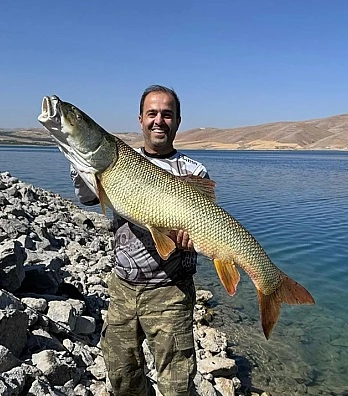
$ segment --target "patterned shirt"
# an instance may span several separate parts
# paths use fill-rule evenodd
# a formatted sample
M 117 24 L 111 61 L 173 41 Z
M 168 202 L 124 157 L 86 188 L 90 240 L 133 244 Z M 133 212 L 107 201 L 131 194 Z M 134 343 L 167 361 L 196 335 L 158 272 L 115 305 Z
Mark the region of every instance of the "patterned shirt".
M 169 284 L 192 275 L 196 272 L 197 252 L 190 252 L 179 249 L 175 250 L 167 260 L 163 260 L 158 254 L 153 240 L 149 231 L 134 224 L 114 213 L 114 220 L 113 220 L 115 239 L 115 270 L 117 275 L 122 279 L 133 285 L 153 285 L 155 286 Z M 158 166 L 177 176 L 193 175 L 203 177 L 208 177 L 206 168 L 200 163 L 175 150 L 166 156 L 159 156 L 146 153 L 143 148 L 135 150 L 153 163 Z M 72 170 L 72 177 L 75 187 L 75 192 L 81 203 L 89 205 L 99 203 L 95 195 L 84 183 L 82 179 L 73 168 Z

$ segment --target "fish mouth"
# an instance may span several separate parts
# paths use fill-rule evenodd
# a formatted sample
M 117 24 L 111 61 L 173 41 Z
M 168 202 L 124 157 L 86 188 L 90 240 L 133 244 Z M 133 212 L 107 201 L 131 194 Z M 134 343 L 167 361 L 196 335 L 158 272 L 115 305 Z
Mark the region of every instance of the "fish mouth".
M 46 113 L 48 117 L 54 116 L 54 115 L 56 112 L 56 107 L 53 106 L 53 100 L 46 96 L 43 98 L 42 105 L 42 114 L 46 115 Z
M 41 112 L 42 113 L 38 116 L 38 120 L 43 124 L 49 121 L 54 121 L 52 122 L 58 123 L 60 120 L 60 113 L 59 109 L 60 107 L 59 105 L 61 101 L 60 100 L 56 95 L 49 97 L 45 95 L 42 101 Z
M 57 143 L 60 150 L 66 151 L 68 147 L 67 134 L 62 130 L 63 114 L 61 107 L 61 100 L 55 95 L 51 96 L 44 96 L 42 102 L 41 109 L 41 113 L 38 117 L 38 121 L 42 124 L 52 137 Z

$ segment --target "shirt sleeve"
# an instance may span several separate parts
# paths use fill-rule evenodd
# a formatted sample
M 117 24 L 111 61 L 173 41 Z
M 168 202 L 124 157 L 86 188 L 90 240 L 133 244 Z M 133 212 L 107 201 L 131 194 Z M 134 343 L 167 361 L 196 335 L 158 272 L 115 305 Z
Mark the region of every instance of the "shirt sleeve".
M 194 171 L 193 174 L 195 176 L 199 176 L 203 178 L 208 178 L 209 180 L 209 176 L 207 170 L 204 165 L 200 164 L 199 165 Z
M 98 197 L 92 192 L 83 180 L 82 178 L 73 166 L 71 164 L 70 169 L 70 174 L 75 190 L 75 194 L 78 199 L 83 205 L 90 206 L 96 205 L 100 202 L 99 201 Z

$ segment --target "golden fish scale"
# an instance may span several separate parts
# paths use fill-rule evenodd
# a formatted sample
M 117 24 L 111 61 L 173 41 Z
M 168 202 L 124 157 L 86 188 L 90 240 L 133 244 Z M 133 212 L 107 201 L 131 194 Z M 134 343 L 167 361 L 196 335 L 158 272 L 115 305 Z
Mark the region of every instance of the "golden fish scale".
M 281 280 L 279 270 L 271 261 L 262 247 L 246 229 L 222 208 L 218 206 L 198 191 L 188 182 L 184 182 L 148 161 L 123 142 L 117 139 L 118 158 L 114 165 L 103 172 L 100 177 L 102 185 L 115 210 L 121 215 L 136 223 L 166 229 L 183 229 L 188 232 L 197 249 L 206 256 L 234 262 L 246 271 L 253 281 L 256 287 L 265 294 L 270 294 L 278 287 Z

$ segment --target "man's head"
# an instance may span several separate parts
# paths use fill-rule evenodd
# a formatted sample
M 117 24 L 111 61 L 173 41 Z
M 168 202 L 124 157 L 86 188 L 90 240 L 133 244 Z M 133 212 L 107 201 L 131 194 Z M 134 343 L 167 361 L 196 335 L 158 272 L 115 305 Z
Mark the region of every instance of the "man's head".
M 170 153 L 173 149 L 173 142 L 181 121 L 180 101 L 175 91 L 166 87 L 158 85 L 152 85 L 145 90 L 140 101 L 140 109 L 139 120 L 144 136 L 144 146 L 146 151 L 150 153 L 164 155 Z

